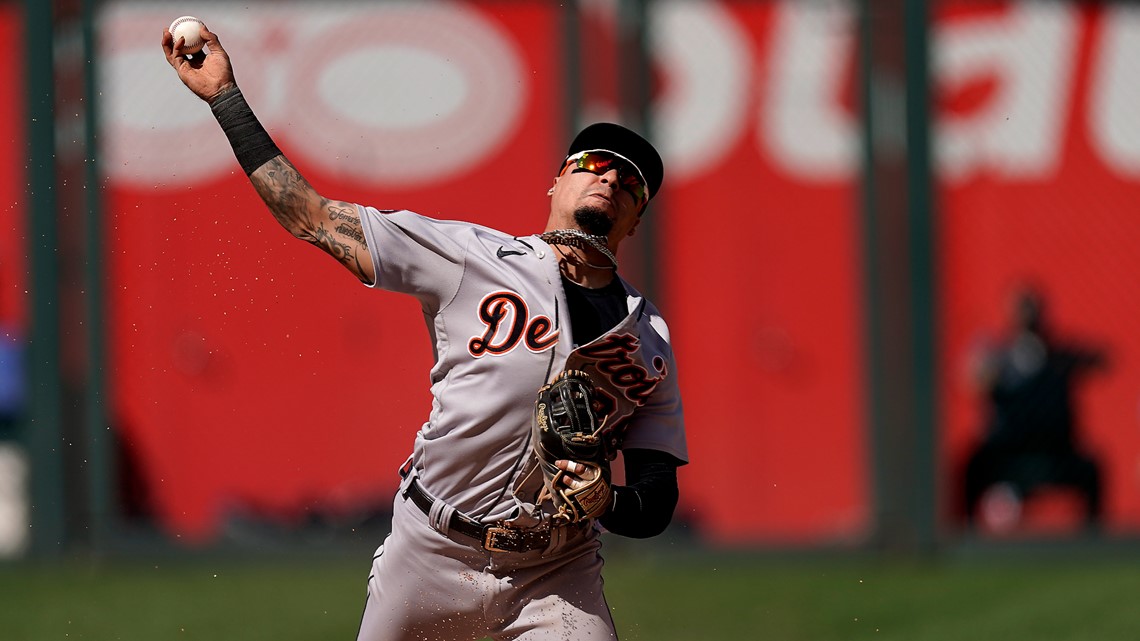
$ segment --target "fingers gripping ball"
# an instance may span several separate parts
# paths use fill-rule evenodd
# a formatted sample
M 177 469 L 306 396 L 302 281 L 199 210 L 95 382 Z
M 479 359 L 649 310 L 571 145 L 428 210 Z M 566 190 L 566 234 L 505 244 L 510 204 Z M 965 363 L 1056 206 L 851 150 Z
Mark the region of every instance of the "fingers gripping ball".
M 587 373 L 576 370 L 567 370 L 559 375 L 553 382 L 541 388 L 537 395 L 533 425 L 533 440 L 535 452 L 544 477 L 545 495 L 549 495 L 557 511 L 553 519 L 565 522 L 576 522 L 601 516 L 605 513 L 611 501 L 609 456 L 601 434 L 605 417 L 599 415 L 599 406 L 595 401 L 596 389 Z M 555 465 L 560 459 L 578 462 L 584 470 L 576 474 L 579 480 L 571 487 L 565 480 L 566 473 Z
M 173 37 L 174 44 L 177 44 L 180 38 L 185 39 L 181 52 L 184 54 L 193 54 L 199 52 L 203 48 L 204 42 L 200 35 L 200 31 L 203 24 L 200 20 L 192 16 L 183 16 L 174 20 L 170 25 L 169 30 Z

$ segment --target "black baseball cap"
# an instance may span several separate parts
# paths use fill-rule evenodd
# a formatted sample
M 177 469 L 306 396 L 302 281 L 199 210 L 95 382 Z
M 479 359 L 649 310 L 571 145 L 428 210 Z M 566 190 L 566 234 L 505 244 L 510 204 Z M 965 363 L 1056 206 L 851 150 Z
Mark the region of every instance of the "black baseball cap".
M 650 199 L 658 193 L 663 181 L 663 163 L 659 154 L 650 142 L 634 131 L 618 124 L 605 122 L 599 122 L 587 126 L 575 137 L 567 152 L 566 158 L 584 151 L 608 151 L 627 159 L 635 165 L 645 179 Z

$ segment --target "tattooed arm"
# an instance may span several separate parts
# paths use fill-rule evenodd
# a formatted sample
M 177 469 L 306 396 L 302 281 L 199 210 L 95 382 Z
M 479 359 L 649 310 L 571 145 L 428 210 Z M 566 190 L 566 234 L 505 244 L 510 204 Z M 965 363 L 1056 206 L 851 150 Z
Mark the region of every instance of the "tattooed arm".
M 357 208 L 353 203 L 331 200 L 320 195 L 283 155 L 279 155 L 260 166 L 249 176 L 252 184 L 273 215 L 282 226 L 296 237 L 318 246 L 335 258 L 364 283 L 372 283 L 375 277 L 374 266 L 368 250 Z
M 281 153 L 255 116 L 238 89 L 230 59 L 218 37 L 204 26 L 199 29 L 208 53 L 190 60 L 183 55 L 181 38 L 177 42 L 168 30 L 164 30 L 161 44 L 168 62 L 191 92 L 208 103 L 231 144 L 239 162 L 260 196 L 280 224 L 295 236 L 322 248 L 340 262 L 363 282 L 374 282 L 375 271 L 366 243 L 356 205 L 322 198 Z

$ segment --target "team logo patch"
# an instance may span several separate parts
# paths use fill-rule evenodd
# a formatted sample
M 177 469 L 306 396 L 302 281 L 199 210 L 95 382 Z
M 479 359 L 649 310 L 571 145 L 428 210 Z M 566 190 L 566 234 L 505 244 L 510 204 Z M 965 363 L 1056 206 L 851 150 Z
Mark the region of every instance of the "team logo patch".
M 487 328 L 482 334 L 471 338 L 468 343 L 468 348 L 471 355 L 477 358 L 485 354 L 500 355 L 510 352 L 521 343 L 529 350 L 537 353 L 547 350 L 557 343 L 559 332 L 548 317 L 541 315 L 531 318 L 525 301 L 519 294 L 509 291 L 500 291 L 487 295 L 481 302 L 478 309 L 478 318 Z

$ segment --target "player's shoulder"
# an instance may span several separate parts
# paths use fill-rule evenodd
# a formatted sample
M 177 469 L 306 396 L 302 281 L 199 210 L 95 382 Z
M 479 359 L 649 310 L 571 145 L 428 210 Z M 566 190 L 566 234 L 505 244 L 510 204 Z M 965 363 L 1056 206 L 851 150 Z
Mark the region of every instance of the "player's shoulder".
M 380 209 L 369 207 L 367 209 L 404 227 L 433 227 L 450 234 L 459 235 L 465 234 L 482 237 L 490 237 L 494 239 L 509 239 L 514 237 L 504 232 L 459 218 L 446 218 L 434 216 L 430 216 L 407 209 Z
M 619 280 L 633 303 L 632 307 L 638 315 L 637 321 L 652 328 L 654 332 L 667 346 L 670 342 L 670 334 L 667 322 L 662 314 L 652 301 L 647 298 L 629 282 L 619 276 Z
M 624 289 L 627 295 L 643 314 L 649 314 L 660 315 L 659 311 L 652 301 L 650 300 L 631 283 L 619 275 L 618 280 Z

